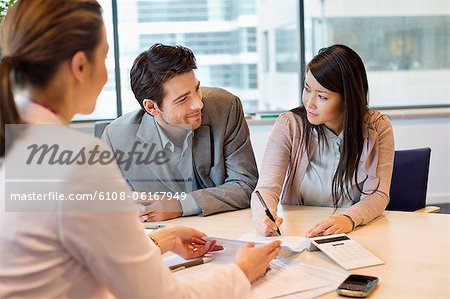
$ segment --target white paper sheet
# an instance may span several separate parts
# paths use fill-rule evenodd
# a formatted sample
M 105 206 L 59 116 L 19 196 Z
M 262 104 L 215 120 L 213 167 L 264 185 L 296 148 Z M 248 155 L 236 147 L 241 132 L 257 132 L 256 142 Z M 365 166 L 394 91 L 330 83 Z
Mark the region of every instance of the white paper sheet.
M 282 247 L 287 247 L 291 251 L 299 253 L 306 249 L 309 245 L 309 239 L 305 237 L 295 236 L 281 236 L 265 237 L 255 233 L 247 233 L 238 238 L 238 240 L 242 241 L 260 243 L 266 244 L 276 240 L 282 241 Z
M 271 263 L 271 269 L 268 273 L 253 284 L 251 294 L 249 298 L 253 299 L 263 299 L 276 298 L 288 296 L 294 298 L 303 292 L 314 290 L 319 289 L 317 288 L 331 287 L 330 281 L 309 274 L 299 265 L 286 266 L 279 262 L 275 261 Z
M 288 298 L 313 298 L 325 293 L 335 290 L 340 283 L 347 277 L 347 273 L 331 270 L 302 263 L 296 260 L 292 260 L 286 264 L 279 259 L 271 262 L 271 269 L 267 274 L 252 285 L 251 299 Z M 210 254 L 215 256 L 214 260 L 206 264 L 201 265 L 174 272 L 174 275 L 181 281 L 188 281 L 201 275 L 207 275 L 218 267 L 234 262 L 234 257 L 237 251 L 246 241 L 231 240 L 216 238 L 211 238 L 218 240 L 218 243 L 224 246 L 224 250 Z M 164 263 L 168 266 L 185 260 L 177 256 L 171 256 L 164 259 Z

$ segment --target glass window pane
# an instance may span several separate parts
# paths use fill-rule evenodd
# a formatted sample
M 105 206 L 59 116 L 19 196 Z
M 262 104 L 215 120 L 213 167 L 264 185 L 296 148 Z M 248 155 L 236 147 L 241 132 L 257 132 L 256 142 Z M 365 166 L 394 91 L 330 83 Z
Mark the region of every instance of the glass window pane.
M 283 73 L 294 73 L 298 72 L 300 67 L 299 62 L 299 55 L 298 30 L 295 21 L 290 24 L 281 26 L 275 29 L 275 47 L 276 71 Z
M 258 57 L 259 79 L 258 77 L 259 95 L 259 111 L 284 111 L 299 106 L 300 102 L 300 55 L 299 51 L 300 39 L 298 14 L 299 10 L 299 0 L 259 0 L 258 5 L 258 27 L 260 54 Z
M 263 73 L 260 64 L 264 58 L 260 52 L 259 36 L 264 30 L 269 31 L 270 43 L 275 44 L 275 29 L 281 26 L 283 40 L 294 38 L 293 46 L 283 47 L 279 55 L 271 55 L 267 52 L 265 57 L 278 58 L 282 68 L 289 68 L 289 76 L 293 72 L 298 81 L 298 40 L 296 2 L 283 0 L 283 10 L 289 11 L 290 20 L 271 24 L 264 14 L 273 13 L 270 9 L 279 5 L 266 6 L 257 0 L 142 0 L 136 0 L 118 1 L 119 37 L 123 114 L 139 107 L 131 91 L 129 80 L 129 72 L 135 57 L 155 43 L 172 44 L 180 44 L 189 48 L 194 52 L 198 63 L 197 75 L 203 86 L 212 86 L 224 88 L 240 97 L 247 113 L 263 110 L 287 109 L 298 105 L 298 82 L 289 82 L 286 86 L 291 90 L 281 97 L 277 93 L 275 97 L 272 92 L 266 92 L 272 87 L 264 83 L 273 79 L 273 74 Z M 296 59 L 296 64 L 292 65 L 290 59 Z M 281 85 L 274 82 L 277 89 Z
M 450 3 L 446 0 L 412 0 L 408 1 L 370 0 L 361 1 L 347 0 L 123 0 L 117 1 L 121 76 L 122 108 L 123 113 L 136 109 L 138 105 L 130 89 L 129 72 L 135 57 L 154 43 L 181 44 L 192 49 L 197 58 L 198 66 L 197 75 L 204 86 L 222 87 L 239 96 L 247 113 L 262 111 L 284 111 L 300 105 L 300 59 L 299 46 L 302 42 L 305 47 L 305 62 L 309 61 L 320 48 L 337 43 L 347 44 L 358 52 L 364 60 L 368 73 L 370 88 L 370 106 L 375 107 L 397 107 L 449 105 L 450 99 L 444 95 L 449 95 L 450 61 Z M 116 118 L 117 114 L 111 2 L 107 0 L 99 0 L 103 7 L 110 49 L 107 61 L 108 81 L 100 96 L 94 113 L 88 116 L 76 115 L 75 120 Z M 305 18 L 305 36 L 299 36 L 298 3 L 304 2 Z
M 112 10 L 111 1 L 107 0 L 98 0 L 103 9 L 103 17 L 107 33 L 107 38 L 109 45 L 109 50 L 105 64 L 106 63 L 108 74 L 108 79 L 106 85 L 99 95 L 94 112 L 88 115 L 82 115 L 78 114 L 72 119 L 76 121 L 83 120 L 91 120 L 112 119 L 117 117 L 117 98 L 115 80 L 115 66 L 114 59 L 112 15 Z
M 448 1 L 438 0 L 417 0 L 401 1 L 379 0 L 354 1 L 348 0 L 305 0 L 305 35 L 306 61 L 309 61 L 320 48 L 338 43 L 346 44 L 354 49 L 363 59 L 367 70 L 369 82 L 369 102 L 371 106 L 380 107 L 388 107 L 434 105 L 450 105 L 450 100 L 447 96 L 450 92 L 450 5 Z

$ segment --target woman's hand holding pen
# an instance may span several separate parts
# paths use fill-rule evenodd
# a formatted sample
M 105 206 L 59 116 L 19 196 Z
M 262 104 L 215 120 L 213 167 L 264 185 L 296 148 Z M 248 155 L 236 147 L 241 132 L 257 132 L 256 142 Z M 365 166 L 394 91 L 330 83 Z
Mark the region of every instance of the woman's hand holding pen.
M 276 216 L 276 208 L 271 210 L 275 210 L 274 212 L 272 212 L 261 194 L 258 189 L 254 193 L 258 201 L 252 199 L 251 205 L 252 205 L 253 220 L 254 226 L 258 233 L 265 236 L 277 236 L 281 235 L 279 228 L 283 221 L 283 218 Z M 276 207 L 277 202 L 275 204 L 272 199 L 271 205 Z
M 318 223 L 306 232 L 306 237 L 310 237 L 323 236 L 341 233 L 347 233 L 352 231 L 354 226 L 353 220 L 349 216 L 343 215 L 337 216 L 331 216 L 324 220 Z
M 272 213 L 273 217 L 274 217 L 275 221 L 273 221 L 263 212 L 265 211 L 261 211 L 257 216 L 254 212 L 253 221 L 253 222 L 255 229 L 259 234 L 267 237 L 270 236 L 277 236 L 279 235 L 277 231 L 283 222 L 283 218 L 279 217 L 274 213 Z
M 277 216 L 278 215 L 274 215 L 275 222 L 273 221 L 266 215 L 264 219 L 265 228 L 262 234 L 265 236 L 277 236 L 279 235 L 277 231 L 281 225 L 283 221 L 283 219 L 282 218 Z

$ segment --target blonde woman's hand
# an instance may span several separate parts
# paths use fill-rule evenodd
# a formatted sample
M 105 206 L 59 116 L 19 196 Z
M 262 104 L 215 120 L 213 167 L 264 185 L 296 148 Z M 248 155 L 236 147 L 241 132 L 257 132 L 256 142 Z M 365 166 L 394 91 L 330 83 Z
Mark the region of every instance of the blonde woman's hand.
M 162 253 L 170 251 L 186 259 L 190 259 L 199 257 L 209 252 L 214 251 L 223 250 L 222 246 L 216 244 L 216 240 L 209 240 L 205 241 L 206 234 L 190 227 L 180 226 L 171 227 L 157 230 L 150 235 L 158 244 Z
M 281 241 L 275 241 L 268 244 L 259 247 L 255 247 L 255 243 L 248 243 L 239 249 L 236 254 L 235 259 L 236 263 L 244 273 L 251 284 L 259 278 L 263 276 L 268 270 L 269 264 L 271 260 L 278 256 L 280 249 Z
M 352 231 L 354 226 L 352 219 L 348 216 L 342 215 L 337 216 L 330 216 L 326 219 L 318 223 L 306 232 L 306 237 L 310 237 L 323 236 L 341 233 L 347 233 Z

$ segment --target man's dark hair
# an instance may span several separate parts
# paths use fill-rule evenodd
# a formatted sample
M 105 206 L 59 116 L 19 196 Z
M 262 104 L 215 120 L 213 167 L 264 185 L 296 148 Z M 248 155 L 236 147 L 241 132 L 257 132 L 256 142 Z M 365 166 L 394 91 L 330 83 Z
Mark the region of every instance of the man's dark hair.
M 141 53 L 134 61 L 130 74 L 131 89 L 142 108 L 144 99 L 151 99 L 161 108 L 164 95 L 163 84 L 177 75 L 185 73 L 197 68 L 195 58 L 193 52 L 189 49 L 179 45 L 175 46 L 165 45 L 157 43 L 153 45 L 147 50 Z

